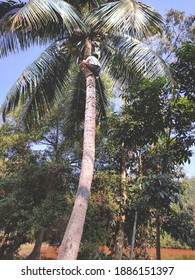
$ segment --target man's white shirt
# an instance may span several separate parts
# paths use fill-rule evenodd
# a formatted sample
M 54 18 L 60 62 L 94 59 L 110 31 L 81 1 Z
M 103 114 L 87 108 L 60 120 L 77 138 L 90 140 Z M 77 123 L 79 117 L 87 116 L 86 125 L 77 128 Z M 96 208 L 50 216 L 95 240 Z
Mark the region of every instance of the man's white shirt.
M 90 56 L 86 59 L 86 63 L 87 61 L 90 65 L 91 64 L 95 65 L 100 66 L 100 63 L 98 59 L 94 56 Z

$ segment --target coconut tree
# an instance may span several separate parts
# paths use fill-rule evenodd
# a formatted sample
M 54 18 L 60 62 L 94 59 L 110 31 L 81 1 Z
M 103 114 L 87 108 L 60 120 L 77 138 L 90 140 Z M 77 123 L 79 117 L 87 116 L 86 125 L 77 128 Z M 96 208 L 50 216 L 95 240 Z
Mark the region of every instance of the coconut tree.
M 90 190 L 93 174 L 95 155 L 96 100 L 98 99 L 99 108 L 104 112 L 106 101 L 104 87 L 101 78 L 97 80 L 89 69 L 78 67 L 79 63 L 98 49 L 101 55 L 101 68 L 107 72 L 116 81 L 125 82 L 133 78 L 146 77 L 152 79 L 157 76 L 165 76 L 170 83 L 170 73 L 163 60 L 159 57 L 146 45 L 142 41 L 150 35 L 159 32 L 162 27 L 162 18 L 154 9 L 135 0 L 103 1 L 99 0 L 83 1 L 41 0 L 30 0 L 21 7 L 16 7 L 2 17 L 0 23 L 0 56 L 2 57 L 28 48 L 35 44 L 47 46 L 46 50 L 29 66 L 25 70 L 10 90 L 2 107 L 3 119 L 10 112 L 20 105 L 21 119 L 24 125 L 29 128 L 44 116 L 63 95 L 71 82 L 73 89 L 68 93 L 74 95 L 73 100 L 85 100 L 84 119 L 83 156 L 79 184 L 72 213 L 59 251 L 58 259 L 77 259 L 90 194 Z

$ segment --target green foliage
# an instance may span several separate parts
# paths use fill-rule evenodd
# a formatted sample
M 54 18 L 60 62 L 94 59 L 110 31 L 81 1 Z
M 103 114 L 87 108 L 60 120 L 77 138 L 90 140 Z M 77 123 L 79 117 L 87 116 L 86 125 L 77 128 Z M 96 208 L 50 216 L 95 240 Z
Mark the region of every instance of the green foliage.
M 117 215 L 119 205 L 117 199 L 120 199 L 120 195 L 116 193 L 119 192 L 118 185 L 120 181 L 119 176 L 109 171 L 100 171 L 95 174 L 93 183 L 92 188 L 92 195 L 89 206 L 88 213 L 84 230 L 82 245 L 80 250 L 79 257 L 81 259 L 90 259 L 107 258 L 103 253 L 97 249 L 102 245 L 106 245 L 110 247 L 114 233 L 115 229 L 116 221 L 116 213 Z
M 181 48 L 177 49 L 176 54 L 177 58 L 177 62 L 172 64 L 171 66 L 175 74 L 176 78 L 178 82 L 178 88 L 179 94 L 183 94 L 193 101 L 194 101 L 195 97 L 194 93 L 195 91 L 195 84 L 194 80 L 195 72 L 195 44 L 192 42 L 187 42 L 183 44 Z
M 0 238 L 2 242 L 0 249 L 0 259 L 13 259 L 21 244 L 34 241 L 35 234 L 40 228 L 44 228 L 45 233 L 45 237 L 47 241 L 56 243 L 60 242 L 62 233 L 66 224 L 72 202 L 72 193 L 74 190 L 74 185 L 77 176 L 71 174 L 71 169 L 68 161 L 60 161 L 60 153 L 57 158 L 54 154 L 53 158 L 57 161 L 52 161 L 52 157 L 48 158 L 49 152 L 45 158 L 44 153 L 39 152 L 34 153 L 30 147 L 31 141 L 37 138 L 37 132 L 29 134 L 21 132 L 19 128 L 7 124 L 2 126 L 0 135 L 1 139 L 1 150 L 0 159 L 1 163 L 0 190 L 0 230 L 1 234 Z M 55 144 L 52 152 L 55 154 Z
M 171 209 L 171 210 L 165 218 L 162 224 L 162 229 L 164 230 L 171 235 L 174 239 L 178 241 L 184 246 L 188 246 L 192 248 L 194 248 L 195 243 L 194 242 L 194 229 L 193 220 L 191 216 L 186 212 L 181 212 L 174 210 L 176 209 Z
M 169 248 L 173 249 L 171 248 L 178 249 L 189 249 L 189 247 L 183 243 L 181 245 L 181 242 L 177 240 L 172 237 L 171 236 L 171 235 L 166 232 L 164 232 L 161 234 L 161 238 L 160 243 L 161 241 L 161 247 L 164 248 Z

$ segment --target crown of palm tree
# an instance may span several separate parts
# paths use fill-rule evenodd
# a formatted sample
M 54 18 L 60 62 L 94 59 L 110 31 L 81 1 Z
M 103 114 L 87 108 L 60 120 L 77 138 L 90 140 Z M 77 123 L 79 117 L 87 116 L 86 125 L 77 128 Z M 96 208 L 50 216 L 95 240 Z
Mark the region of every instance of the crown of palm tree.
M 84 56 L 84 52 L 86 39 L 90 40 L 94 47 L 99 46 L 101 57 L 101 61 L 102 69 L 107 70 L 112 78 L 121 81 L 130 80 L 135 77 L 155 78 L 158 76 L 166 77 L 169 83 L 171 80 L 171 75 L 168 68 L 161 58 L 152 50 L 141 42 L 142 39 L 161 30 L 162 26 L 162 18 L 154 9 L 134 0 L 106 1 L 74 1 L 52 0 L 30 0 L 25 4 L 20 6 L 16 3 L 9 6 L 9 9 L 1 15 L 0 24 L 0 58 L 8 55 L 28 48 L 35 44 L 41 45 L 49 45 L 45 51 L 29 66 L 25 70 L 10 90 L 2 107 L 3 117 L 19 105 L 23 106 L 21 117 L 29 127 L 46 113 L 59 97 L 63 96 L 68 82 L 74 81 L 73 89 L 69 93 L 75 96 L 72 101 L 85 94 L 83 89 L 84 79 L 81 69 L 77 67 L 75 71 L 71 71 Z M 100 109 L 105 113 L 106 99 L 104 86 L 101 79 L 97 86 L 97 90 L 102 93 L 99 96 Z M 91 9 L 86 12 L 86 3 Z M 5 5 L 5 2 L 1 2 L 0 5 Z

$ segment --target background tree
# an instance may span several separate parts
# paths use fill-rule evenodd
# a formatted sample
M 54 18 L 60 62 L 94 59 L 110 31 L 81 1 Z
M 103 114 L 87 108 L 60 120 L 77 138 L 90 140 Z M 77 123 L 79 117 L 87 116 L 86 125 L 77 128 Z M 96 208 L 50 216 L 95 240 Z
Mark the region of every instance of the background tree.
M 175 53 L 177 49 L 181 48 L 183 44 L 187 41 L 192 42 L 194 41 L 194 28 L 195 16 L 193 15 L 185 15 L 185 13 L 181 11 L 175 9 L 171 9 L 166 13 L 165 18 L 165 25 L 163 29 L 163 33 L 162 36 L 158 36 L 158 35 L 152 38 L 152 43 L 154 43 L 157 48 L 157 50 L 161 56 L 165 57 L 165 60 L 170 63 L 174 62 L 175 60 Z

